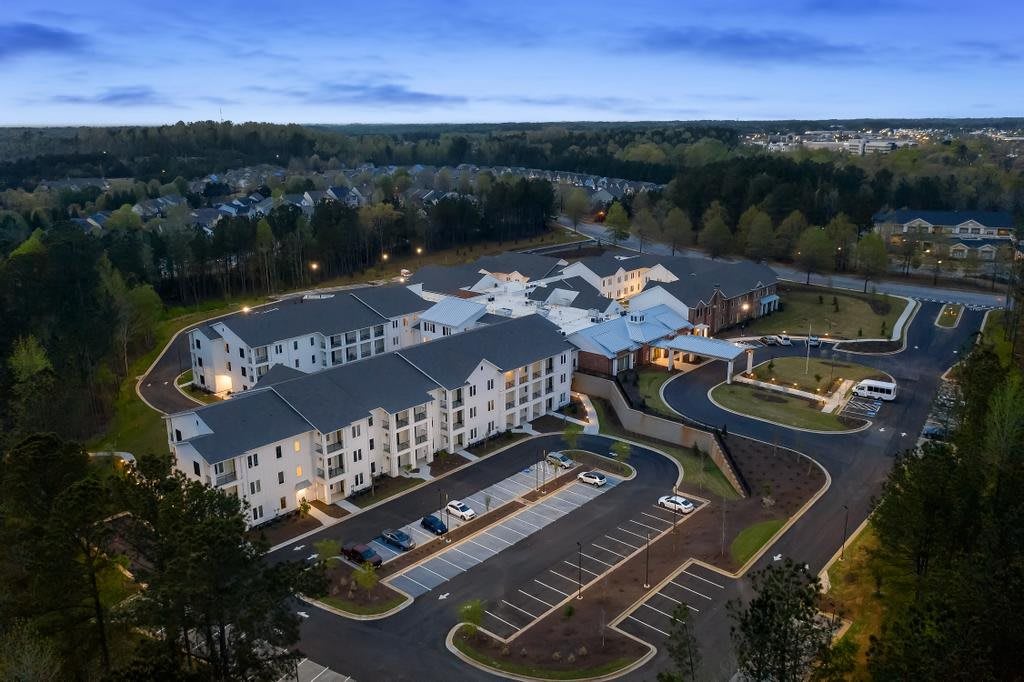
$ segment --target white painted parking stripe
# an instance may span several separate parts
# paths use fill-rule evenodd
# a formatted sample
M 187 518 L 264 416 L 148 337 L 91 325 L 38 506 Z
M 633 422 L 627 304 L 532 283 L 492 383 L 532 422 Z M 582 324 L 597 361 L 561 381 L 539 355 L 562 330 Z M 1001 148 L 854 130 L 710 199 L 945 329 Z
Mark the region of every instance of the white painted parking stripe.
M 541 581 L 534 579 L 534 583 L 535 582 L 562 595 L 567 597 L 571 595 L 562 591 L 558 589 L 546 584 Z
M 645 602 L 641 605 L 669 618 L 669 619 L 673 619 L 671 615 L 659 609 L 654 608 Z
M 511 527 L 508 523 L 502 523 L 494 528 L 501 528 L 505 530 L 508 530 L 514 533 L 523 537 L 527 537 L 529 535 Z
M 524 595 L 533 599 L 550 608 L 553 608 L 553 604 L 551 604 L 529 593 L 522 590 L 521 588 L 517 590 Z
M 527 615 L 532 620 L 537 618 L 537 616 L 526 610 L 507 601 L 502 598 L 502 603 L 522 613 Z
M 667 637 L 670 637 L 670 635 L 662 630 L 651 625 L 630 615 L 627 618 L 658 632 Z
M 724 586 L 707 579 L 695 574 L 691 573 L 685 569 L 681 572 L 703 581 L 712 585 L 720 589 L 724 589 Z
M 699 610 L 680 600 L 670 596 L 662 592 L 658 592 L 655 596 L 660 596 L 674 602 L 685 606 L 689 609 L 695 612 L 699 612 Z
M 617 529 L 623 532 L 637 537 L 642 540 L 646 540 L 645 536 L 628 530 L 621 527 L 617 527 Z
M 475 563 L 481 563 L 481 560 L 477 558 L 472 555 L 467 553 L 456 547 L 452 547 L 451 551 L 457 552 L 471 559 Z
M 325 667 L 318 674 L 311 678 L 310 678 L 309 682 L 313 682 L 318 678 L 325 673 L 329 671 L 329 669 Z
M 463 568 L 445 558 L 442 553 L 435 556 L 434 558 L 438 559 L 450 565 L 460 571 L 460 572 L 464 570 Z
M 585 573 L 587 573 L 593 576 L 598 576 L 599 574 L 582 567 L 581 564 L 575 564 L 566 560 L 563 562 Z
M 587 501 L 593 499 L 591 496 L 583 495 L 575 490 L 569 488 L 565 488 L 558 494 L 568 494 L 583 498 Z
M 496 535 L 490 530 L 487 530 L 483 533 L 489 536 L 500 541 L 509 546 L 513 544 L 513 543 L 506 540 Z
M 542 502 L 530 508 L 529 511 L 550 521 L 556 520 L 565 514 L 557 510 L 546 507 Z
M 545 516 L 536 512 L 531 509 L 527 509 L 520 513 L 519 518 L 532 525 L 537 528 L 541 528 L 547 525 L 552 520 Z M 537 521 L 529 522 L 522 518 L 528 514 L 529 514 L 543 522 L 541 525 L 537 525 Z
M 672 525 L 672 521 L 663 518 L 659 516 L 654 515 L 647 512 L 641 512 L 643 515 L 656 520 L 660 522 L 665 523 L 668 525 Z
M 514 631 L 518 631 L 520 628 L 505 620 L 497 616 L 489 611 L 485 610 L 485 614 L 486 613 L 497 620 L 513 628 Z
M 614 564 L 608 563 L 604 561 L 591 556 L 585 553 L 581 553 L 581 555 L 596 562 L 604 565 L 610 568 L 614 566 Z
M 413 534 L 426 538 L 428 541 L 433 539 L 437 536 L 435 536 L 417 528 L 411 526 L 407 526 L 408 530 Z
M 614 537 L 606 534 L 603 536 L 614 541 L 631 548 L 632 549 L 637 549 L 638 547 Z
M 431 569 L 424 564 L 420 564 L 418 567 L 431 573 L 445 581 L 450 580 L 442 574 L 438 572 Z
M 713 599 L 709 596 L 704 594 L 683 585 L 675 582 L 674 580 L 670 580 L 671 584 L 704 598 L 709 600 Z
M 481 548 L 483 550 L 488 553 L 488 558 L 496 553 L 501 550 L 496 550 L 471 539 L 466 541 L 467 542 Z
M 595 543 L 591 543 L 594 547 L 598 548 L 617 556 L 624 559 L 626 555 L 623 555 L 619 553 L 602 546 Z
M 628 522 L 633 523 L 644 528 L 646 528 L 654 532 L 661 532 L 662 529 L 657 528 L 640 522 L 635 520 L 630 519 Z
M 576 579 L 570 578 L 557 572 L 552 569 L 549 569 L 549 572 L 574 584 L 575 585 L 581 585 Z
M 429 587 L 412 578 L 407 574 L 401 574 L 395 578 L 403 578 L 421 587 L 425 590 L 430 591 L 432 588 Z
M 508 499 L 513 499 L 519 496 L 516 492 L 505 487 L 499 484 L 494 484 L 494 487 L 498 489 L 511 496 L 512 497 Z

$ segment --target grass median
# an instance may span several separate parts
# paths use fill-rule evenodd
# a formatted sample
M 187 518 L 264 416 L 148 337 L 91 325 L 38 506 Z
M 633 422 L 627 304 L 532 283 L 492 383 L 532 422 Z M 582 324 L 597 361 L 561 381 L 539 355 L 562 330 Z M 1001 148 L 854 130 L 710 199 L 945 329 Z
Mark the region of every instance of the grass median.
M 847 339 L 888 337 L 905 306 L 905 302 L 897 298 L 880 294 L 870 294 L 808 286 L 787 284 L 780 292 L 782 306 L 780 310 L 748 323 L 743 334 L 754 336 L 780 333 L 807 334 L 809 324 L 812 334 L 830 338 Z
M 756 523 L 742 530 L 731 543 L 730 550 L 732 557 L 736 564 L 742 566 L 764 546 L 785 523 L 785 519 L 773 519 Z
M 945 304 L 938 315 L 936 322 L 938 326 L 945 328 L 954 328 L 958 323 L 963 310 L 963 306 L 959 304 Z
M 863 423 L 849 418 L 821 412 L 819 403 L 777 391 L 758 388 L 747 384 L 733 383 L 735 384 L 721 384 L 713 389 L 710 394 L 713 401 L 722 407 L 741 414 L 762 419 L 792 427 L 812 430 L 841 432 L 855 429 Z
M 754 376 L 758 381 L 771 382 L 809 392 L 824 391 L 833 383 L 843 379 L 857 381 L 870 378 L 889 380 L 889 377 L 877 369 L 856 363 L 839 361 L 793 357 L 776 358 L 760 364 L 753 369 Z

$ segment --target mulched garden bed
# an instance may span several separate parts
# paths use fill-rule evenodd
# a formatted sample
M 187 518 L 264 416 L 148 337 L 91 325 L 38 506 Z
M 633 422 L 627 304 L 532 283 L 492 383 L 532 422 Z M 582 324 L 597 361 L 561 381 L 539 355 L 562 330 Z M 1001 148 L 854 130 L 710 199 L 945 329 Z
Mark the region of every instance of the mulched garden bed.
M 568 422 L 552 415 L 544 415 L 530 422 L 532 428 L 542 433 L 555 433 L 562 432 L 565 428 Z
M 342 518 L 348 515 L 348 511 L 335 504 L 328 504 L 318 500 L 313 500 L 309 503 L 319 511 L 333 518 Z
M 296 511 L 288 515 L 269 522 L 249 531 L 247 535 L 251 539 L 261 539 L 271 546 L 280 544 L 311 530 L 323 526 L 319 520 L 311 516 L 303 516 Z
M 554 478 L 546 481 L 539 490 L 533 490 L 521 496 L 521 499 L 530 502 L 534 502 L 543 497 L 544 497 L 573 482 L 579 472 L 579 467 L 574 467 Z
M 354 569 L 344 561 L 337 560 L 328 565 L 326 572 L 328 583 L 327 593 L 318 598 L 322 601 L 336 608 L 356 614 L 365 615 L 384 612 L 406 600 L 405 596 L 379 581 L 371 590 L 365 590 L 356 583 L 353 577 Z M 377 577 L 382 577 L 379 569 Z
M 579 463 L 588 469 L 599 469 L 608 473 L 621 477 L 628 477 L 632 472 L 631 468 L 624 463 L 584 450 L 575 449 L 566 451 L 572 459 Z
M 525 506 L 520 502 L 513 500 L 449 531 L 447 536 L 454 542 L 469 536 L 515 513 Z M 445 542 L 445 536 L 440 536 L 435 539 L 419 545 L 413 549 L 402 554 L 378 569 L 378 575 L 382 578 L 392 575 L 425 558 L 442 550 L 449 544 Z
M 467 448 L 465 450 L 478 457 L 484 457 L 491 454 L 497 450 L 529 437 L 529 434 L 518 432 L 507 431 L 494 437 L 481 442 Z
M 436 454 L 429 466 L 429 472 L 432 476 L 436 477 L 469 463 L 469 460 L 463 456 L 456 453 L 448 453 L 443 451 Z
M 900 350 L 902 347 L 902 341 L 890 341 L 842 342 L 835 344 L 834 351 L 847 351 L 867 353 L 887 353 Z

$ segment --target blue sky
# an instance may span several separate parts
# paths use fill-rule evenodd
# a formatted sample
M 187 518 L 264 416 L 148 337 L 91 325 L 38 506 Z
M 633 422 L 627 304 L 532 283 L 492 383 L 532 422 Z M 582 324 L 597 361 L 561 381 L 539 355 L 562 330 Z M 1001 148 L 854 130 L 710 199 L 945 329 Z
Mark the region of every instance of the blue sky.
M 462 122 L 591 120 L 839 118 L 877 116 L 1024 116 L 1024 2 L 884 0 L 700 0 L 608 2 L 422 0 L 418 2 L 225 2 L 220 0 L 123 2 L 52 0 L 45 4 L 13 0 L 0 15 L 1 125 L 156 123 L 217 118 L 283 122 Z

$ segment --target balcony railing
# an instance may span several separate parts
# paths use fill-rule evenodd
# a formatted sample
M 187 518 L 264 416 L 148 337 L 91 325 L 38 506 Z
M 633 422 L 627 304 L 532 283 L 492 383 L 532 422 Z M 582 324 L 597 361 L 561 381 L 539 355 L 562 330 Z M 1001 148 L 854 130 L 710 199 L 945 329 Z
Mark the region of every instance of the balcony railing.
M 328 478 L 334 478 L 340 476 L 344 474 L 344 467 L 334 467 L 328 469 Z
M 313 446 L 313 450 L 317 453 L 322 455 L 324 452 L 322 445 L 319 443 L 314 443 Z
M 532 394 L 532 399 L 536 400 L 537 399 L 541 397 L 542 395 L 541 391 L 537 390 L 539 391 L 534 391 Z
M 421 445 L 427 441 L 427 435 L 423 434 L 425 435 L 417 435 L 415 438 L 415 442 L 417 445 Z
M 522 384 L 526 384 L 529 379 L 529 378 L 528 374 L 524 372 L 519 378 L 519 383 Z
M 508 389 L 513 388 L 515 384 L 515 379 L 510 379 L 512 380 L 506 380 L 505 384 L 505 388 Z
M 414 421 L 419 422 L 425 420 L 427 416 L 426 410 L 421 411 L 414 413 Z
M 326 478 L 325 473 L 323 468 L 319 467 L 316 468 L 316 473 L 317 477 L 322 478 L 320 479 Z
M 332 454 L 340 450 L 344 447 L 342 442 L 336 442 L 327 444 L 327 453 Z
M 530 397 L 525 395 L 520 397 L 519 402 L 520 405 L 527 403 Z
M 232 471 L 230 472 L 226 472 L 217 476 L 216 479 L 216 486 L 219 486 L 234 482 L 237 480 L 237 471 Z
M 448 408 L 448 404 L 446 400 L 442 399 L 439 404 L 441 409 L 441 410 L 445 410 Z
M 540 370 L 536 370 L 532 372 L 532 378 L 533 380 L 537 380 L 541 378 L 541 372 Z
M 265 351 L 261 353 L 258 352 L 254 354 L 254 363 L 259 364 L 265 363 L 269 361 L 268 353 Z
M 406 419 L 396 419 L 396 429 L 407 427 L 409 425 L 409 421 L 406 417 Z
M 331 336 L 331 348 L 338 348 L 342 346 L 342 340 L 340 336 Z
M 391 453 L 391 448 L 389 443 L 385 442 L 384 444 L 383 442 L 383 452 L 387 454 Z
M 514 399 L 510 401 L 506 401 L 506 409 L 510 409 L 515 407 L 515 401 Z
M 461 399 L 457 399 L 452 402 L 452 407 L 453 409 L 461 407 L 464 405 L 464 401 L 460 398 Z
M 457 430 L 463 428 L 465 424 L 464 421 L 456 421 L 452 426 L 452 430 Z
M 406 450 L 410 447 L 410 441 L 406 441 L 402 442 L 397 442 L 397 451 L 400 453 Z

